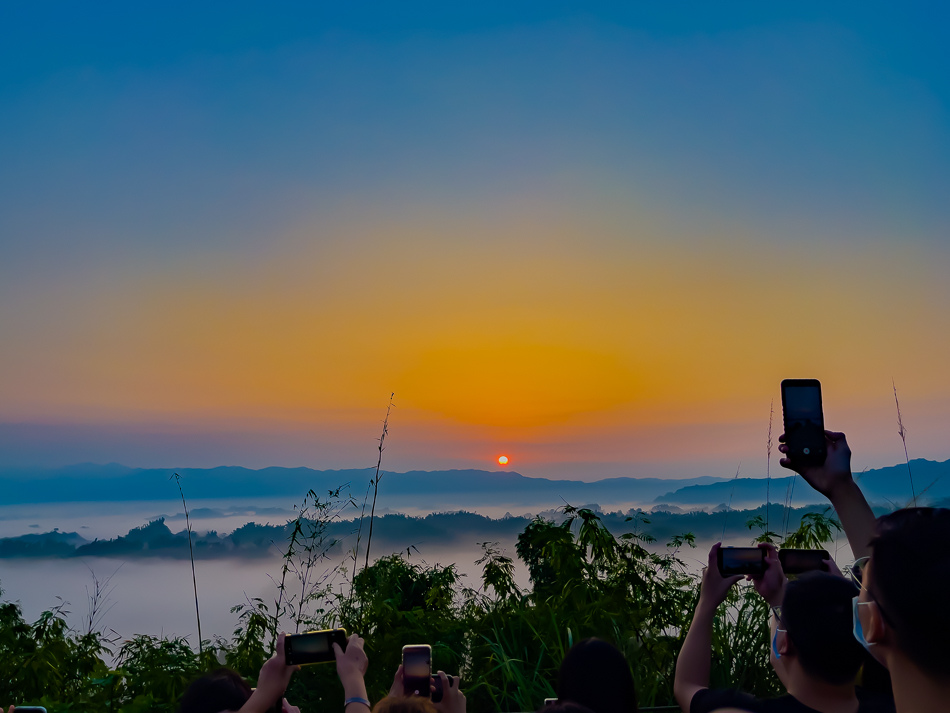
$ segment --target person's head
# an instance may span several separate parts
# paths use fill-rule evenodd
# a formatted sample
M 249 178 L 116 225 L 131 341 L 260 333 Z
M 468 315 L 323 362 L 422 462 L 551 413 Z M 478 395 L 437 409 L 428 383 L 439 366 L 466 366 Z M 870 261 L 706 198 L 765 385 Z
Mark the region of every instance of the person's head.
M 853 598 L 857 593 L 856 587 L 843 577 L 824 572 L 813 571 L 787 583 L 779 621 L 773 612 L 772 630 L 773 640 L 773 664 L 778 672 L 783 668 L 782 659 L 774 660 L 777 652 L 787 661 L 795 660 L 805 674 L 826 683 L 837 685 L 853 683 L 864 660 L 863 649 L 853 636 L 852 625 Z
M 879 518 L 871 545 L 872 555 L 863 572 L 859 601 L 867 605 L 858 607 L 861 627 L 873 653 L 887 658 L 890 653 L 904 656 L 920 671 L 931 678 L 950 684 L 950 609 L 947 605 L 950 588 L 950 510 L 943 508 L 907 508 Z
M 573 701 L 556 701 L 558 702 L 545 705 L 535 713 L 594 713 L 589 708 Z
M 220 668 L 193 681 L 182 696 L 178 713 L 218 713 L 222 711 L 238 711 L 251 696 L 252 690 L 248 683 L 236 672 L 227 668 Z
M 634 713 L 638 709 L 634 682 L 628 662 L 618 649 L 605 641 L 595 638 L 590 638 L 577 642 L 565 656 L 559 671 L 557 691 L 560 703 L 574 702 L 588 708 L 594 713 Z
M 437 713 L 437 709 L 429 698 L 418 696 L 405 697 L 397 696 L 388 696 L 378 701 L 373 709 L 373 713 Z

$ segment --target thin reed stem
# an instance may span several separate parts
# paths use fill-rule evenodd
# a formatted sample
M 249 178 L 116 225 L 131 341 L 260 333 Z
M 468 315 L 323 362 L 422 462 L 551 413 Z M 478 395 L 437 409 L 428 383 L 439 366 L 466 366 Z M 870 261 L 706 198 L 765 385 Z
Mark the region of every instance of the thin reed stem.
M 180 492 L 186 519 L 186 527 L 188 539 L 193 580 L 194 594 L 198 632 L 199 655 L 203 652 L 203 648 L 198 597 L 194 556 L 192 538 L 192 530 L 190 524 L 190 519 L 182 487 L 180 481 L 180 475 L 175 472 L 173 476 Z
M 902 416 L 897 393 L 896 384 L 892 378 L 892 384 L 897 412 L 898 424 L 899 428 L 898 433 L 902 441 L 905 454 L 905 460 L 907 467 L 912 493 L 914 506 L 917 507 L 917 498 L 912 475 L 906 440 L 906 431 L 902 422 Z
M 388 432 L 388 422 L 393 404 L 394 393 L 392 393 L 384 422 L 378 448 L 379 452 L 375 475 L 373 481 L 374 491 L 366 550 L 365 556 L 364 569 L 368 567 L 373 529 L 374 518 L 378 492 L 378 486 L 380 479 L 380 473 L 381 461 L 385 438 Z

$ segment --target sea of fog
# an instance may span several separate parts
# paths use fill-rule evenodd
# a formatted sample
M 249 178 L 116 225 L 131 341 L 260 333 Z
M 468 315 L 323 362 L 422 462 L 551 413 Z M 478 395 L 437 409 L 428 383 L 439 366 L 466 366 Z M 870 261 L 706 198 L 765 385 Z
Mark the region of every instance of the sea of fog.
M 123 640 L 135 634 L 186 635 L 192 643 L 196 643 L 195 608 L 190 561 L 153 558 L 72 558 L 68 559 L 0 559 L 0 585 L 3 600 L 20 602 L 26 618 L 32 622 L 44 610 L 64 603 L 70 625 L 83 630 L 89 611 L 88 602 L 95 578 L 110 581 L 100 627 L 113 631 Z M 62 532 L 76 532 L 89 540 L 113 538 L 162 515 L 173 532 L 186 528 L 180 500 L 163 502 L 75 503 L 0 506 L 0 537 L 47 532 L 57 527 Z M 272 557 L 247 560 L 233 558 L 196 561 L 196 571 L 203 637 L 230 637 L 239 621 L 229 610 L 257 596 L 272 603 L 282 563 L 276 549 Z M 257 499 L 250 501 L 229 499 L 189 501 L 194 530 L 226 533 L 248 522 L 281 524 L 294 517 L 293 504 L 283 499 Z M 436 543 L 422 543 L 408 555 L 413 562 L 456 566 L 467 586 L 480 587 L 480 568 L 475 562 L 483 555 L 477 540 L 450 547 L 441 547 Z M 681 550 L 680 557 L 696 572 L 704 565 L 711 541 Z M 516 579 L 523 588 L 528 585 L 527 569 L 516 560 L 513 541 L 498 544 L 516 563 Z M 836 561 L 843 565 L 852 559 L 844 537 L 832 548 Z M 328 570 L 341 563 L 347 554 L 341 552 L 322 566 Z M 500 518 L 508 509 L 477 508 L 483 514 Z M 389 542 L 388 549 L 374 548 L 373 558 L 392 553 L 394 545 Z M 406 514 L 423 515 L 429 512 L 402 509 Z

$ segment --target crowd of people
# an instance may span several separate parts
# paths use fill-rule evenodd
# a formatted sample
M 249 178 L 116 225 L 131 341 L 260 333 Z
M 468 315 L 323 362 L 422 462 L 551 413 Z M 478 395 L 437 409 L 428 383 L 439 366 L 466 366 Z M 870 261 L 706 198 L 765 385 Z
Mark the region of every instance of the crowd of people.
M 715 613 L 742 575 L 724 576 L 717 565 L 718 542 L 710 550 L 697 605 L 676 664 L 674 694 L 683 713 L 734 712 L 795 713 L 925 713 L 950 710 L 950 509 L 921 507 L 905 508 L 876 519 L 851 473 L 851 452 L 844 434 L 826 431 L 827 457 L 821 465 L 805 465 L 789 460 L 784 442 L 782 465 L 796 471 L 834 506 L 856 559 L 843 574 L 829 558 L 821 569 L 788 580 L 775 547 L 763 542 L 765 569 L 759 576 L 746 575 L 770 609 L 770 663 L 787 693 L 779 698 L 758 699 L 740 690 L 716 690 L 709 688 Z M 632 670 L 621 652 L 608 642 L 593 638 L 578 642 L 567 653 L 560 668 L 555 698 L 540 708 L 545 713 L 634 713 L 638 706 Z M 181 700 L 180 713 L 300 713 L 283 696 L 297 667 L 286 664 L 283 635 L 279 636 L 275 654 L 262 666 L 255 690 L 234 671 L 222 669 L 194 681 Z M 337 672 L 344 689 L 343 713 L 466 713 L 466 700 L 459 677 L 437 671 L 440 696 L 405 694 L 402 665 L 396 671 L 390 693 L 372 706 L 363 680 L 369 664 L 362 639 L 354 633 L 343 647 L 333 643 Z

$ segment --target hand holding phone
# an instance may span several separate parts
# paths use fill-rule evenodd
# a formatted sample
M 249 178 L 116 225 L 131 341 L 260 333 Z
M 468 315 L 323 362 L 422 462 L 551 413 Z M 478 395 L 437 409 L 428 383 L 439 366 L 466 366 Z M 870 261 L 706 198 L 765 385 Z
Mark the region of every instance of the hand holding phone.
M 347 641 L 347 634 L 344 628 L 306 632 L 301 634 L 287 635 L 284 640 L 285 652 L 285 660 L 287 665 L 303 665 L 328 662 L 336 660 L 332 644 L 337 643 L 345 652 Z

